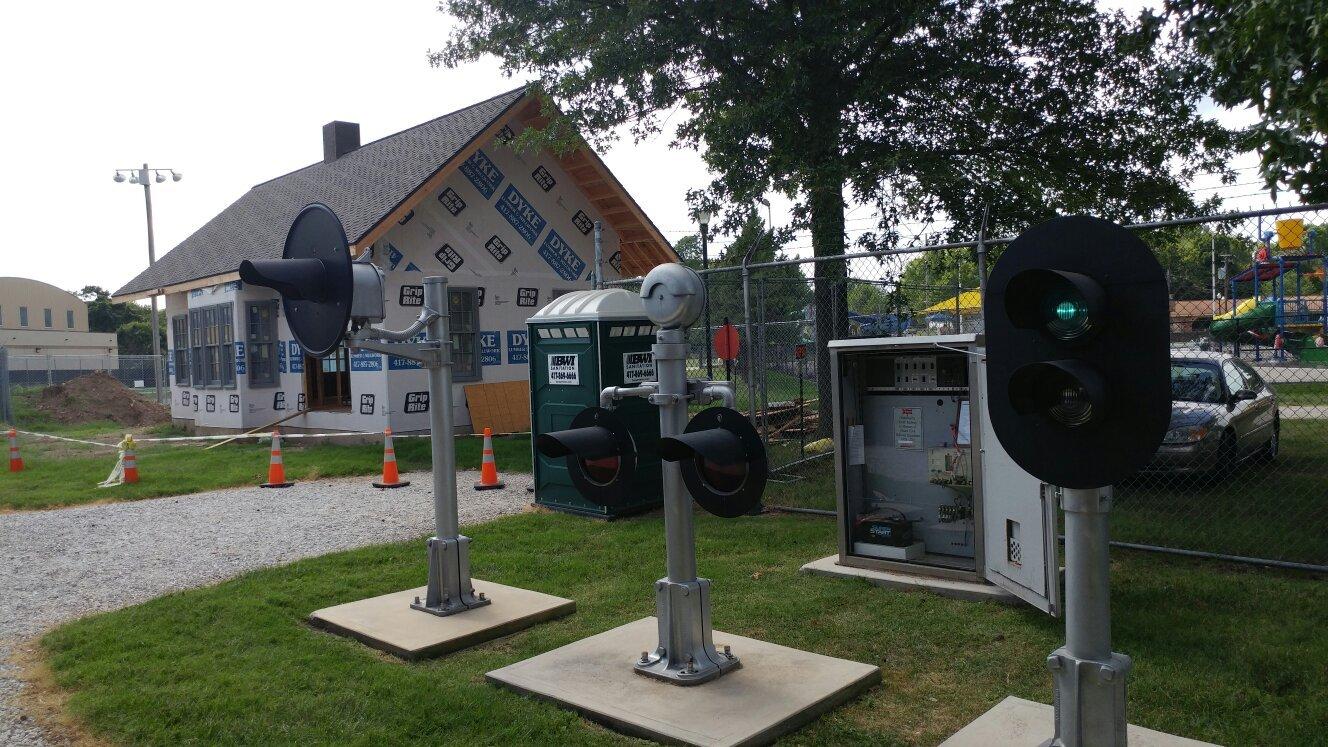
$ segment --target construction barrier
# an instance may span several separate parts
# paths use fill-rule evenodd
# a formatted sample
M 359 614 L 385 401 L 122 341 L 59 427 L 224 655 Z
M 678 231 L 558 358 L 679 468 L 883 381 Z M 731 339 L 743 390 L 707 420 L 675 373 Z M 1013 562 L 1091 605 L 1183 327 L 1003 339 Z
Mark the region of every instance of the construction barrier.
M 23 462 L 18 449 L 17 433 L 15 429 L 11 428 L 8 432 L 9 458 L 9 472 L 16 472 L 22 471 L 24 467 Z
M 372 483 L 374 487 L 387 489 L 404 487 L 410 484 L 409 481 L 400 481 L 393 443 L 392 429 L 389 427 L 384 429 L 384 450 L 382 480 Z
M 107 478 L 97 485 L 101 488 L 112 487 L 128 483 L 139 483 L 139 476 L 137 466 L 135 444 L 132 435 L 126 434 L 118 446 L 119 453 L 117 461 Z
M 286 480 L 281 449 L 281 433 L 275 429 L 271 435 L 272 441 L 269 466 L 268 481 L 259 486 L 265 488 L 286 488 L 295 484 Z
M 493 449 L 492 434 L 492 429 L 487 426 L 484 430 L 481 470 L 481 480 L 473 485 L 475 490 L 483 490 L 499 489 L 505 487 L 504 483 L 499 480 Z

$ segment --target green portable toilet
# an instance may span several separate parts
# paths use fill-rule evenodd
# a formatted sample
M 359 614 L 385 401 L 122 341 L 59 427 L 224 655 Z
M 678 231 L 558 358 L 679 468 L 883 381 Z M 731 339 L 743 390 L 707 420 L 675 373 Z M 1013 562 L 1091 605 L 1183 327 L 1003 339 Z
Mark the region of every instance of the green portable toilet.
M 574 416 L 586 407 L 598 406 L 601 389 L 611 386 L 628 386 L 656 378 L 651 348 L 656 328 L 647 317 L 638 294 L 619 288 L 571 292 L 560 296 L 528 320 L 532 445 L 540 434 L 568 428 Z M 614 518 L 662 506 L 660 462 L 654 447 L 659 437 L 658 408 L 641 397 L 619 399 L 614 411 L 625 421 L 637 444 L 638 462 L 634 478 L 633 501 L 612 509 L 589 502 L 578 494 L 562 458 L 551 459 L 534 451 L 533 461 L 536 504 L 556 510 L 602 518 Z

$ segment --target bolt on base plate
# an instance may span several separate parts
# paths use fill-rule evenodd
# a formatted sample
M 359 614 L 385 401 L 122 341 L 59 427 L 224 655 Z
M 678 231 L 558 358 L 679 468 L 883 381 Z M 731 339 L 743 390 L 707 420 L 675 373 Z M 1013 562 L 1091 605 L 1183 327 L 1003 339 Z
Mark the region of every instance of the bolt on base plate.
M 1047 665 L 1055 680 L 1054 705 L 1054 735 L 1042 747 L 1079 747 L 1086 744 L 1095 747 L 1123 747 L 1127 746 L 1126 682 L 1133 663 L 1128 656 L 1113 652 L 1107 661 L 1076 658 L 1063 646 L 1048 656 Z
M 428 540 L 429 570 L 425 597 L 423 601 L 417 596 L 410 606 L 414 609 L 438 616 L 448 616 L 490 604 L 491 600 L 482 593 L 476 594 L 469 572 L 468 553 L 470 538 L 458 534 L 455 538 L 441 539 L 433 537 Z
M 713 643 L 709 607 L 709 579 L 700 579 L 684 582 L 673 582 L 666 578 L 656 582 L 659 643 L 653 653 L 644 652 L 633 667 L 638 674 L 679 685 L 695 685 L 710 681 L 741 666 L 739 659 L 726 646 L 718 652 Z

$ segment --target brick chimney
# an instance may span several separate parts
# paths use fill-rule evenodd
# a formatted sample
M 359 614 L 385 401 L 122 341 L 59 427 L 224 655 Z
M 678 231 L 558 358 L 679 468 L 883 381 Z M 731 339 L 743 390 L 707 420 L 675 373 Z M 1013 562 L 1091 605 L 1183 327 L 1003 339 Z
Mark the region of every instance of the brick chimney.
M 323 140 L 324 162 L 331 163 L 346 154 L 360 147 L 360 128 L 358 123 L 338 121 L 333 121 L 324 125 L 322 130 Z

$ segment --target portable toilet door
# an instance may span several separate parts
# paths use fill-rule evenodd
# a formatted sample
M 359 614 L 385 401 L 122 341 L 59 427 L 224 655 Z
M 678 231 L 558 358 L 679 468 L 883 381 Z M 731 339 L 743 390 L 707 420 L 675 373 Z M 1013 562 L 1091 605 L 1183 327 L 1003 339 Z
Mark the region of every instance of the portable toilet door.
M 536 504 L 556 510 L 602 518 L 615 518 L 662 506 L 660 463 L 655 448 L 659 435 L 658 408 L 641 398 L 627 398 L 616 403 L 615 411 L 626 423 L 636 443 L 638 459 L 631 502 L 611 509 L 583 499 L 574 486 L 563 459 L 544 457 L 533 446 L 539 434 L 568 428 L 578 412 L 599 404 L 599 394 L 604 387 L 632 385 L 655 378 L 652 351 L 655 330 L 637 295 L 621 288 L 571 292 L 559 297 L 528 319 L 533 466 Z

